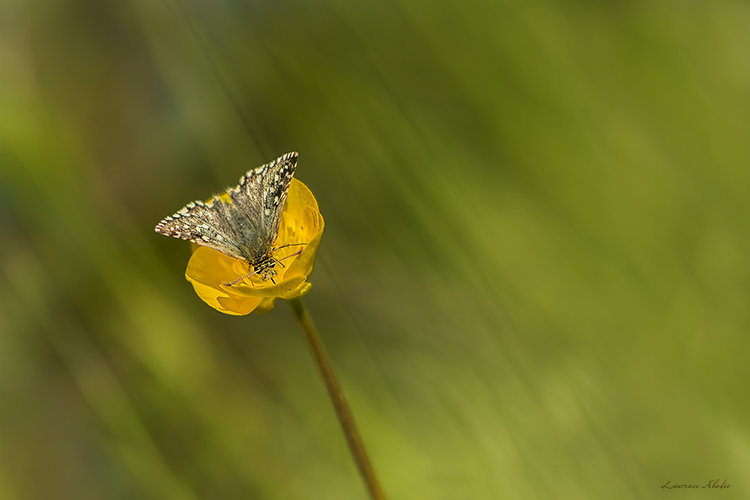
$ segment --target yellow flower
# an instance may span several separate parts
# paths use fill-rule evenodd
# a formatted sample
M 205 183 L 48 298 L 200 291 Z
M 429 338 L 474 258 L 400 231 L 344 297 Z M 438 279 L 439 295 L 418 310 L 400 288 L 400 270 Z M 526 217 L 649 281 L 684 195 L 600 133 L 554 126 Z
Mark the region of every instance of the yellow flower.
M 307 293 L 312 285 L 306 281 L 311 272 L 324 228 L 324 221 L 315 198 L 310 190 L 300 180 L 292 179 L 281 218 L 278 235 L 274 245 L 274 257 L 278 262 L 275 269 L 278 273 L 274 278 L 275 284 L 269 280 L 265 281 L 257 274 L 231 285 L 227 285 L 254 271 L 248 262 L 231 257 L 211 248 L 195 245 L 186 270 L 186 278 L 192 284 L 197 295 L 210 306 L 223 313 L 243 316 L 252 312 L 265 312 L 273 310 L 275 298 L 292 299 Z

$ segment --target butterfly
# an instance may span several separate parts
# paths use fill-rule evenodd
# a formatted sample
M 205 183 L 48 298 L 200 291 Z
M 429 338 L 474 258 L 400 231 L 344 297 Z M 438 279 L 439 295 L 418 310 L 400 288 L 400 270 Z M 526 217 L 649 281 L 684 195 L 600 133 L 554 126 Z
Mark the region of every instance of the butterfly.
M 298 153 L 290 151 L 271 162 L 249 171 L 240 178 L 238 185 L 225 191 L 232 201 L 226 201 L 217 194 L 205 202 L 198 200 L 189 203 L 173 215 L 164 218 L 154 227 L 157 233 L 181 239 L 212 248 L 232 257 L 246 261 L 252 266 L 253 272 L 227 285 L 231 285 L 257 273 L 264 281 L 270 280 L 274 283 L 275 267 L 280 261 L 273 256 L 273 245 L 278 233 L 281 216 L 291 181 L 297 165 Z

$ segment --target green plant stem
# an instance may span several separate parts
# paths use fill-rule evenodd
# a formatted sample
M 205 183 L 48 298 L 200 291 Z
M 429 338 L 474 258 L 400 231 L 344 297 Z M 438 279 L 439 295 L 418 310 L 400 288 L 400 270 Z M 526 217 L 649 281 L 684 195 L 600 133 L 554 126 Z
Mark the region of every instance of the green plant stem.
M 296 298 L 289 301 L 294 313 L 304 332 L 314 356 L 320 372 L 324 380 L 330 397 L 354 459 L 373 500 L 385 500 L 385 496 L 380 486 L 356 426 L 355 420 L 336 377 L 332 366 L 319 335 L 306 308 L 300 298 Z

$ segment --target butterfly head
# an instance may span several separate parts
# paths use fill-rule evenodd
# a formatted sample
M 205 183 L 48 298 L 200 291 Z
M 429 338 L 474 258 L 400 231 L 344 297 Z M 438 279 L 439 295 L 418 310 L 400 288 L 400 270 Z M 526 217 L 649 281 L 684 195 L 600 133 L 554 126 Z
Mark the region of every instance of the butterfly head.
M 262 280 L 266 281 L 270 280 L 275 283 L 273 279 L 277 274 L 275 267 L 277 260 L 270 256 L 266 256 L 252 264 L 254 270 L 253 274 L 258 274 Z

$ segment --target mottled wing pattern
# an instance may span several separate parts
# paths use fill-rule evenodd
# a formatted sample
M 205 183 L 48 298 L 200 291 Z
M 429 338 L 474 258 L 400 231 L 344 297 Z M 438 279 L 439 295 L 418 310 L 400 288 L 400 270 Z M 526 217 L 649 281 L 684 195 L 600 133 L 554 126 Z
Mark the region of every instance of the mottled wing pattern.
M 216 196 L 209 202 L 195 201 L 188 204 L 176 213 L 165 218 L 156 225 L 155 231 L 161 234 L 190 241 L 194 243 L 210 247 L 235 258 L 245 258 L 239 247 L 229 211 L 231 206 L 223 202 Z
M 290 152 L 267 164 L 246 173 L 240 180 L 238 186 L 227 191 L 240 211 L 247 216 L 250 221 L 259 231 L 257 245 L 268 251 L 277 237 L 281 215 L 287 196 L 289 186 L 297 165 L 298 153 Z M 250 234 L 245 236 L 250 240 Z
M 232 203 L 225 202 L 216 196 L 208 202 L 196 201 L 190 203 L 171 216 L 165 218 L 156 226 L 155 231 L 161 234 L 186 240 L 215 249 L 235 258 L 247 260 L 253 263 L 270 255 L 272 245 L 277 237 L 281 215 L 287 196 L 288 189 L 295 170 L 298 156 L 295 151 L 284 155 L 272 162 L 247 172 L 240 180 L 238 186 L 227 189 L 227 194 L 231 197 Z

